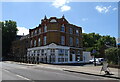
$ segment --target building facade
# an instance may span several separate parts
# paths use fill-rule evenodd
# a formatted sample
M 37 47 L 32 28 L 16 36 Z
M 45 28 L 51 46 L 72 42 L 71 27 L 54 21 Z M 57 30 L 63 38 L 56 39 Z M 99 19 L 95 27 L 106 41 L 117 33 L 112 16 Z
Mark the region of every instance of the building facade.
M 41 20 L 41 24 L 38 25 L 38 27 L 31 29 L 29 29 L 30 39 L 30 48 L 28 48 L 27 57 L 29 63 L 37 63 L 41 62 L 46 63 L 52 63 L 56 64 L 67 63 L 78 63 L 83 62 L 82 41 L 82 28 L 69 23 L 65 18 L 63 15 L 62 18 L 50 17 L 48 20 L 46 16 L 45 17 L 45 18 Z
M 29 48 L 30 44 L 30 42 L 29 35 L 25 35 L 27 36 L 20 36 L 16 37 L 16 40 L 12 42 L 11 51 L 11 58 L 14 58 L 12 60 L 19 62 L 27 62 L 27 49 Z

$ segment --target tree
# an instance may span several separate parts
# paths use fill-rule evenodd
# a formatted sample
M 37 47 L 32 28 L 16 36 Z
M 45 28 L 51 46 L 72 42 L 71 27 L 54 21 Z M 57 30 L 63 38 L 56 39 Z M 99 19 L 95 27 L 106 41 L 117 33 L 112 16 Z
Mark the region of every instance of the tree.
M 113 48 L 106 49 L 105 51 L 105 55 L 107 59 L 107 61 L 111 64 L 117 64 L 118 66 L 119 57 L 120 59 L 120 55 L 119 52 L 120 54 L 120 49 L 118 48 L 113 47 Z
M 5 58 L 9 57 L 8 56 L 8 54 L 10 51 L 11 44 L 13 40 L 15 40 L 18 29 L 16 28 L 17 26 L 16 22 L 14 21 L 9 20 L 9 21 L 0 22 L 0 28 L 2 28 L 2 56 Z
M 104 57 L 105 55 L 104 51 L 105 52 L 106 51 L 104 50 L 110 47 L 115 47 L 116 46 L 116 42 L 115 37 L 110 37 L 109 35 L 103 36 L 102 36 L 98 34 L 92 33 L 86 34 L 88 33 L 84 33 L 82 34 L 83 38 L 83 46 L 85 50 L 86 51 L 90 51 L 91 53 L 94 49 L 98 52 L 96 53 L 97 57 Z

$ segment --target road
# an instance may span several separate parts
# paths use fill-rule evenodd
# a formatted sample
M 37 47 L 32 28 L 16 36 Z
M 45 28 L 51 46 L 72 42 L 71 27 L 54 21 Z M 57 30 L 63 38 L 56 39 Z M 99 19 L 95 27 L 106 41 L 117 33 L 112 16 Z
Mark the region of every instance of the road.
M 40 68 L 35 69 L 34 66 L 30 66 L 17 64 L 13 63 L 0 62 L 1 65 L 2 63 L 2 70 L 1 69 L 0 71 L 2 71 L 2 76 L 2 80 L 111 80 L 110 78 L 97 76 L 88 75 L 76 73 L 69 72 L 57 69 L 53 69 L 45 68 L 41 67 L 43 68 L 38 67 Z M 112 80 L 114 80 L 113 78 Z

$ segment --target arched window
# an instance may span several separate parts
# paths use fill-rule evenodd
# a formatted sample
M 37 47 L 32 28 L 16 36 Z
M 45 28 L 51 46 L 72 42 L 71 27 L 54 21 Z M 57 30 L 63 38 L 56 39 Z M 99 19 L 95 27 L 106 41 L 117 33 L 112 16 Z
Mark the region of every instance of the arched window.
M 49 22 L 58 22 L 54 19 L 53 19 Z

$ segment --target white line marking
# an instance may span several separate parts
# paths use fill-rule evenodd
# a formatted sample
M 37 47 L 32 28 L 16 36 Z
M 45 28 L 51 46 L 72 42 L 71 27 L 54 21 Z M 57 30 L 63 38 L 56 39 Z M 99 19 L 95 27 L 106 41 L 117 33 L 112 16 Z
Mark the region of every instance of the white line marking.
M 3 70 L 9 73 L 10 73 L 10 71 L 3 69 L 1 70 Z
M 17 76 L 24 79 L 29 80 L 31 80 L 27 78 L 20 75 L 15 75 Z

